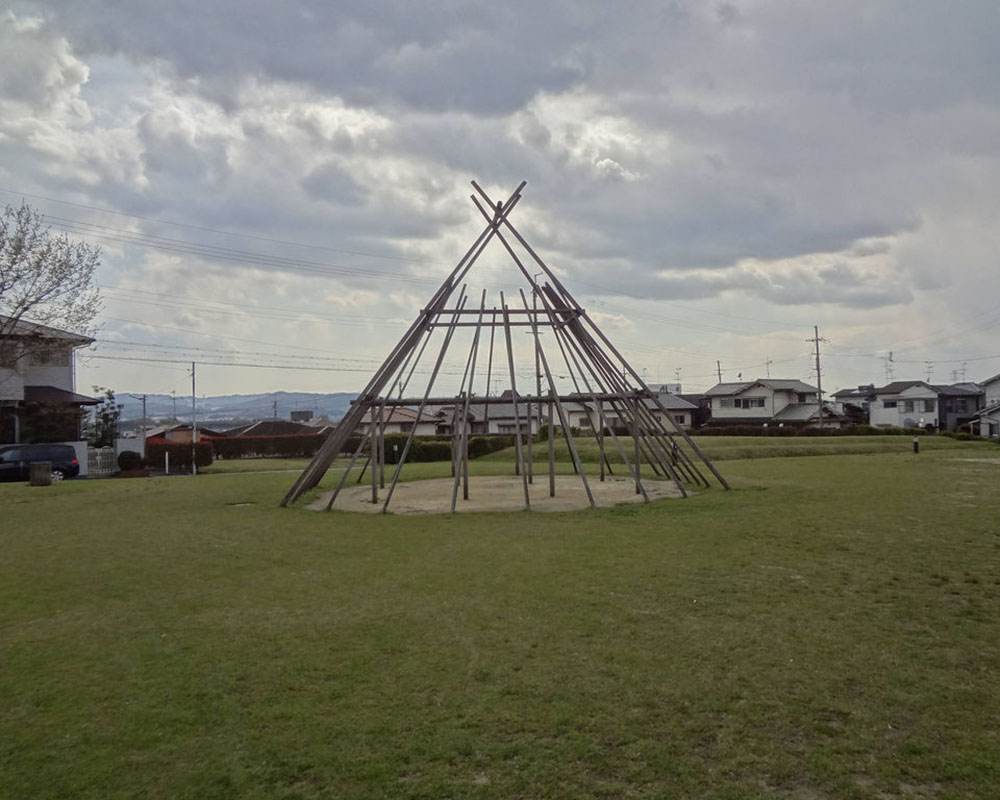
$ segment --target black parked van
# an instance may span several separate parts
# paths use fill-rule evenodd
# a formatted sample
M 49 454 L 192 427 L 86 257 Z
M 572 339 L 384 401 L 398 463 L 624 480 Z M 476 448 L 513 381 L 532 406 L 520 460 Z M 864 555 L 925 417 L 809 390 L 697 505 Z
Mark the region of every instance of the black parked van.
M 29 479 L 29 465 L 34 462 L 51 462 L 53 481 L 76 477 L 79 473 L 79 464 L 74 447 L 64 444 L 14 444 L 10 445 L 0 445 L 0 481 L 16 481 Z

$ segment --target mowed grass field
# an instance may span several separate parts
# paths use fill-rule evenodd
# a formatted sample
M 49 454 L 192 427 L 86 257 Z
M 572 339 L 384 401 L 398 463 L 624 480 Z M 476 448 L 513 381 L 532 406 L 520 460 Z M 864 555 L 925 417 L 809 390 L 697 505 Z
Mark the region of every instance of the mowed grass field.
M 951 442 L 925 451 L 727 460 L 719 464 L 734 490 L 706 489 L 689 499 L 560 514 L 523 513 L 400 517 L 278 509 L 293 474 L 236 474 L 144 480 L 79 481 L 44 489 L 0 484 L 0 796 L 16 798 L 489 798 L 493 797 L 954 798 L 1000 797 L 1000 448 L 992 444 Z M 446 472 L 446 465 L 414 465 L 412 478 Z M 501 460 L 473 464 L 473 472 L 504 469 Z

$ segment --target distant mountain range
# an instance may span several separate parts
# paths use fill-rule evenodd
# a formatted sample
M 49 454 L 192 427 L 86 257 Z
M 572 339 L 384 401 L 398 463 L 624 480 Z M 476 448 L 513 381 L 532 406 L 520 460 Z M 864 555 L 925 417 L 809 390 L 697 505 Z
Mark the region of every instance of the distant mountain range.
M 210 396 L 196 398 L 197 417 L 200 421 L 242 419 L 263 419 L 275 417 L 288 420 L 292 411 L 312 411 L 315 417 L 325 416 L 335 420 L 341 418 L 349 408 L 351 401 L 358 396 L 354 393 L 338 393 L 328 394 L 279 391 L 265 394 Z M 176 417 L 182 420 L 191 419 L 191 397 L 160 394 L 151 394 L 147 396 L 146 413 L 148 418 L 166 420 Z M 116 400 L 123 406 L 122 417 L 124 421 L 142 419 L 142 401 L 127 392 L 116 393 Z

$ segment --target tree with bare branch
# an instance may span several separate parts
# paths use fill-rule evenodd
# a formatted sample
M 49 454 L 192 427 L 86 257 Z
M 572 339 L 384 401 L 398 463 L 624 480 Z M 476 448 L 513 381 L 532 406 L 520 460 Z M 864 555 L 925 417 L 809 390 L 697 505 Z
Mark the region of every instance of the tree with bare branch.
M 100 248 L 86 243 L 72 240 L 65 234 L 53 233 L 41 213 L 25 202 L 19 207 L 7 206 L 0 216 L 0 368 L 16 368 L 17 362 L 37 347 L 46 347 L 44 326 L 84 336 L 92 335 L 93 321 L 100 308 L 99 294 L 95 282 L 95 273 L 100 261 Z

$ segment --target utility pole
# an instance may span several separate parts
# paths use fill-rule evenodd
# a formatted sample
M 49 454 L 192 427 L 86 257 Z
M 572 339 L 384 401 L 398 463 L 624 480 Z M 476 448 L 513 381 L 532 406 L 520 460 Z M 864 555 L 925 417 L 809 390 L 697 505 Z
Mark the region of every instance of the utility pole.
M 892 366 L 893 362 L 893 353 L 891 350 L 887 356 L 882 359 L 884 363 L 886 384 L 891 383 L 893 378 L 893 370 Z
M 815 344 L 815 352 L 816 366 L 818 405 L 819 422 L 818 426 L 821 431 L 823 427 L 823 396 L 821 378 L 820 349 L 820 342 L 825 340 L 821 339 L 818 333 L 818 326 L 814 326 L 814 338 L 805 341 L 811 342 Z
M 766 373 L 766 377 L 770 379 L 770 366 L 774 361 L 767 356 L 765 361 Z
M 925 366 L 927 373 L 926 381 L 930 383 L 933 371 L 933 362 L 929 360 L 925 361 Z
M 176 389 L 172 389 L 173 414 L 172 415 L 173 420 L 176 424 L 177 420 L 176 394 Z
M 272 404 L 273 414 L 273 418 L 277 419 L 278 415 L 277 410 L 278 402 L 276 396 L 273 400 Z
M 142 396 L 132 395 L 128 395 L 131 397 L 142 401 L 142 429 L 143 433 L 142 442 L 142 454 L 144 458 L 145 456 L 147 425 L 147 394 L 140 395 Z
M 718 381 L 721 385 L 722 381 L 721 365 L 719 360 L 717 360 L 717 369 Z
M 191 443 L 192 463 L 191 467 L 192 471 L 192 475 L 197 475 L 196 458 L 197 424 L 196 426 L 196 363 L 192 361 L 192 370 L 191 374 L 192 382 L 192 422 Z
M 681 368 L 679 367 L 674 370 L 675 376 L 675 383 L 680 384 L 681 384 Z

